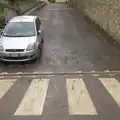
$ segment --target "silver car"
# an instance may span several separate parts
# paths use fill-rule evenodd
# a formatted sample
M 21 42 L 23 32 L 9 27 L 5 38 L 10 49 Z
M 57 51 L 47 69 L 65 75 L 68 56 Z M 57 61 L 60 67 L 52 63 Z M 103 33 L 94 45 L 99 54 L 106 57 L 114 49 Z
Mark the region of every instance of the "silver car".
M 4 29 L 1 33 L 0 40 L 0 60 L 5 61 L 28 61 L 34 59 L 40 58 L 42 53 L 42 47 L 44 36 L 44 32 L 41 27 L 41 22 L 39 18 L 40 17 L 34 16 L 16 16 L 18 17 L 13 17 L 7 24 Z

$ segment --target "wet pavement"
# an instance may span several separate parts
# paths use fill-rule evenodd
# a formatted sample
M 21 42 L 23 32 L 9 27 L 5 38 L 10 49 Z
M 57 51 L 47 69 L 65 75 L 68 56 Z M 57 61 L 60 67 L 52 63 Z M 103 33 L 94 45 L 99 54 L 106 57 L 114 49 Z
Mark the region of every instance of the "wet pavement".
M 0 79 L 0 119 L 3 120 L 102 120 L 114 120 L 112 119 L 119 120 L 120 118 L 120 99 L 119 95 L 120 87 L 120 77 L 119 75 L 115 75 L 111 76 L 107 74 L 105 75 L 96 74 L 98 75 L 91 74 L 89 75 L 84 75 L 80 74 L 82 75 L 68 75 L 60 76 L 62 75 L 49 76 L 19 77 L 4 77 Z
M 34 72 L 39 71 L 44 72 L 44 71 L 48 72 L 50 71 L 57 72 L 55 71 L 61 72 L 65 72 L 70 71 L 74 72 L 79 71 L 95 71 L 116 70 L 120 70 L 119 64 L 120 58 L 120 51 L 114 46 L 108 43 L 106 39 L 102 36 L 101 32 L 98 30 L 83 17 L 83 15 L 78 13 L 68 5 L 62 4 L 50 4 L 32 14 L 34 15 L 38 15 L 42 21 L 42 26 L 44 29 L 45 33 L 45 37 L 43 49 L 43 54 L 42 59 L 40 62 L 36 63 L 31 63 L 23 65 L 19 64 L 14 65 L 10 64 L 9 66 L 0 65 L 0 72 Z
M 90 22 L 86 21 L 82 14 L 78 13 L 68 5 L 62 4 L 49 4 L 42 9 L 36 11 L 33 15 L 38 15 L 42 21 L 42 26 L 45 31 L 45 36 L 43 50 L 42 60 L 37 62 L 30 62 L 26 64 L 12 64 L 6 65 L 0 64 L 0 72 L 14 73 L 19 72 L 60 72 L 71 72 L 75 73 L 78 71 L 87 72 L 90 74 L 64 75 L 57 75 L 53 73 L 55 75 L 49 76 L 50 75 L 42 76 L 28 76 L 8 77 L 0 76 L 0 120 L 120 120 L 120 99 L 119 95 L 120 87 L 120 74 L 110 74 L 104 73 L 105 70 L 114 71 L 119 71 L 120 52 L 116 47 L 111 44 L 107 43 L 107 41 L 102 35 L 100 31 L 93 26 Z M 89 71 L 104 71 L 102 72 L 105 74 L 89 73 Z

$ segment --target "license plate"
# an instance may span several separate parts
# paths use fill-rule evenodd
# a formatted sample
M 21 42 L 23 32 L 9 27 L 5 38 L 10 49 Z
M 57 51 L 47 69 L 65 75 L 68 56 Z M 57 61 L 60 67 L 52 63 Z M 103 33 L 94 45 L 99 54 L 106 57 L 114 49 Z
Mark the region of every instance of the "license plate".
M 18 57 L 18 54 L 11 54 L 11 57 Z

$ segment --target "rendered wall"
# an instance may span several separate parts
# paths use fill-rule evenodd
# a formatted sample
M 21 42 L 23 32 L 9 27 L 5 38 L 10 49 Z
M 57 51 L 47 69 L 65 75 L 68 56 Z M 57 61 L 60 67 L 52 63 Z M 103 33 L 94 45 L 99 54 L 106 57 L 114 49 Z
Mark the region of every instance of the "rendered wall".
M 119 42 L 120 42 L 120 0 L 69 0 L 69 3 L 74 7 L 81 10 L 82 11 L 90 18 L 91 18 L 91 20 L 95 21 L 96 24 L 100 25 L 101 29 L 102 28 L 111 36 L 116 40 Z

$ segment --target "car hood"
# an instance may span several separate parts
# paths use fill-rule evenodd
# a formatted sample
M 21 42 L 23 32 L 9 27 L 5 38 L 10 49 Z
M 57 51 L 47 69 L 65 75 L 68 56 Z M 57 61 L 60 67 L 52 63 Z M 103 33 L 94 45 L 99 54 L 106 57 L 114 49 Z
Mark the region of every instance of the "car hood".
M 35 42 L 36 41 L 36 37 L 1 37 L 0 42 L 3 46 L 5 50 L 6 49 L 26 49 L 29 44 Z

